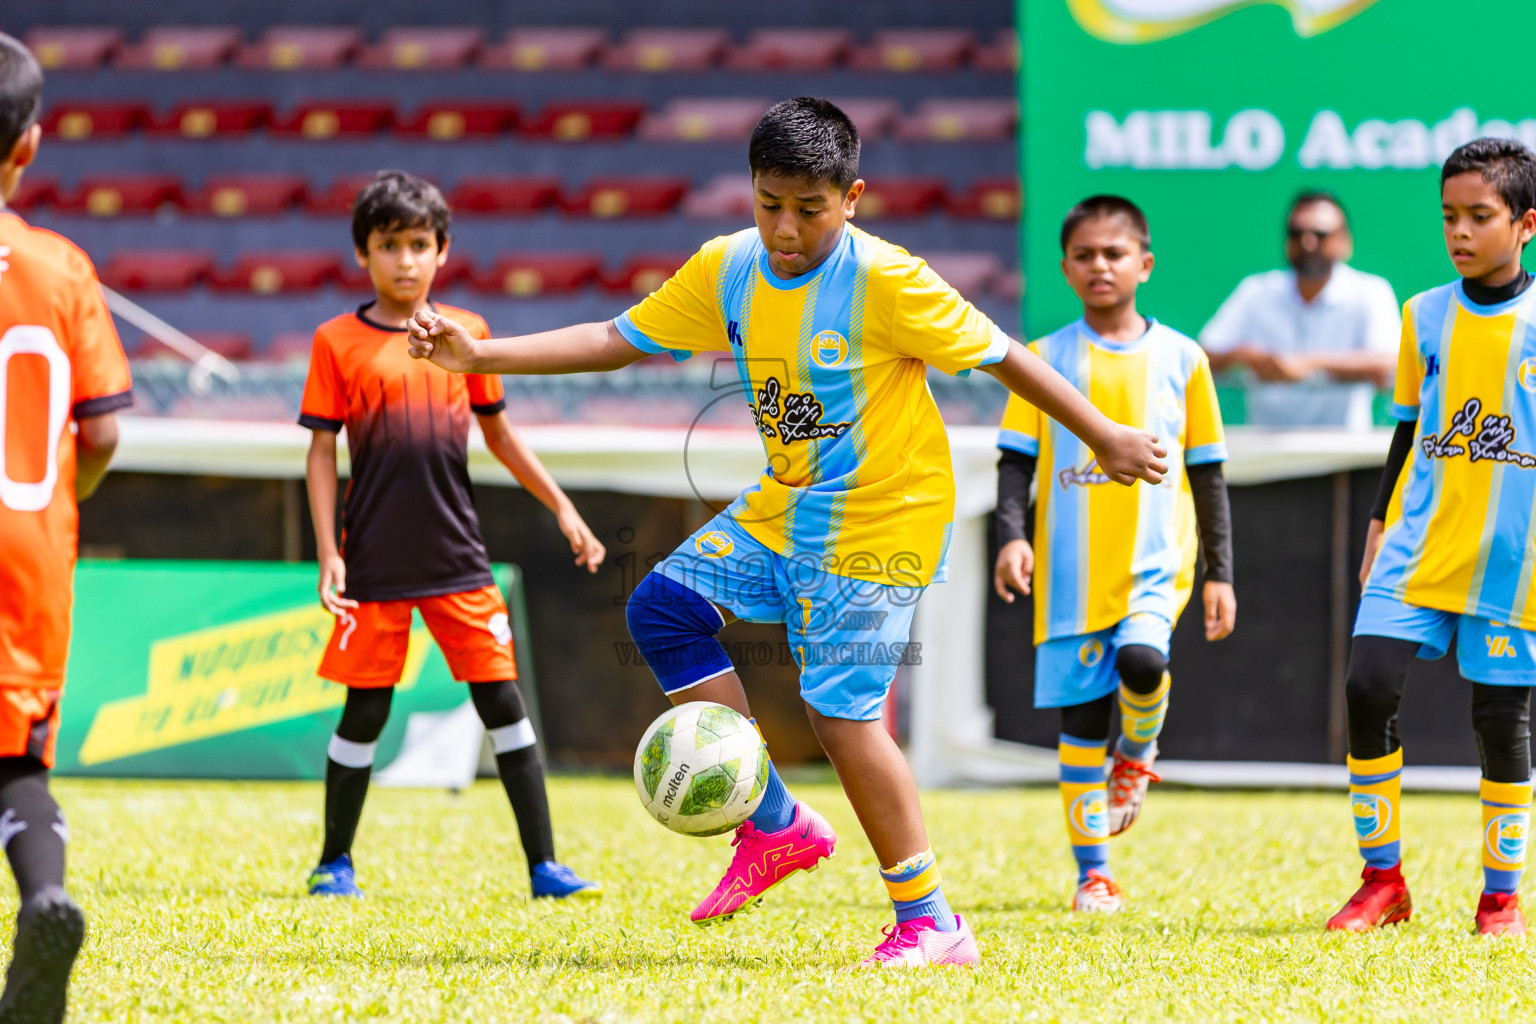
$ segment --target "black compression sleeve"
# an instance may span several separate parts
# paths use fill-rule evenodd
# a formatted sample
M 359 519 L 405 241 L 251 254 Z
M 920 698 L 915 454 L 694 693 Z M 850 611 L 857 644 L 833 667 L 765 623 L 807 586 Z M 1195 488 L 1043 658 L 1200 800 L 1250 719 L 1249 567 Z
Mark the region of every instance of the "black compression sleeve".
M 1234 583 L 1230 505 L 1221 462 L 1210 462 L 1187 467 L 1186 472 L 1192 492 L 1200 539 L 1206 562 L 1205 578 L 1209 581 Z
M 1392 439 L 1376 499 L 1372 507 L 1371 516 L 1373 520 L 1385 520 L 1392 495 L 1411 449 L 1417 426 L 1416 421 L 1400 420 Z
M 1029 490 L 1037 468 L 1037 458 L 1011 449 L 1003 449 L 998 466 L 997 529 L 999 546 L 1025 538 L 1025 519 L 1029 503 Z

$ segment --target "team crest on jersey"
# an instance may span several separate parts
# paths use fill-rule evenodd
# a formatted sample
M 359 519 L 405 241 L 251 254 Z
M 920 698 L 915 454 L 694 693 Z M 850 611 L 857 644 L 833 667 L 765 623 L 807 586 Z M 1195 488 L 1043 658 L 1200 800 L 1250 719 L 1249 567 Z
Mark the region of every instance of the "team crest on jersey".
M 1485 832 L 1485 846 L 1488 853 L 1496 862 L 1512 867 L 1519 867 L 1525 858 L 1530 815 L 1526 812 L 1513 812 L 1496 816 L 1487 824 Z
M 1451 424 L 1444 434 L 1424 437 L 1421 443 L 1428 458 L 1450 459 L 1465 454 L 1471 462 L 1490 461 L 1514 464 L 1524 468 L 1536 468 L 1536 457 L 1512 448 L 1516 434 L 1510 416 L 1490 413 L 1479 420 L 1482 404 L 1480 398 L 1472 397 L 1451 418 Z M 1458 442 L 1463 437 L 1468 439 L 1465 445 Z
M 1392 807 L 1390 801 L 1379 795 L 1370 793 L 1355 793 L 1350 795 L 1355 827 L 1359 841 L 1366 842 L 1378 839 L 1385 835 L 1390 827 L 1392 819 Z
M 1078 660 L 1083 667 L 1090 668 L 1096 667 L 1102 660 L 1104 656 L 1104 645 L 1098 638 L 1092 638 L 1085 641 L 1081 646 L 1078 653 Z
M 811 343 L 811 352 L 813 360 L 821 367 L 830 369 L 838 366 L 844 362 L 848 354 L 848 342 L 839 332 L 832 330 L 825 330 L 815 335 Z
M 1184 404 L 1181 398 L 1174 389 L 1168 388 L 1163 391 L 1159 401 L 1162 417 L 1172 431 L 1176 433 L 1181 431 L 1185 416 Z
M 1517 375 L 1518 382 L 1522 388 L 1530 392 L 1536 392 L 1536 359 L 1528 358 L 1521 362 L 1518 368 Z
M 755 418 L 762 436 L 778 439 L 785 443 L 841 437 L 852 425 L 851 421 L 830 423 L 821 422 L 826 410 L 812 392 L 798 393 L 784 391 L 778 379 L 770 376 L 756 392 Z
M 718 559 L 726 557 L 732 553 L 734 546 L 733 541 L 727 535 L 720 531 L 710 531 L 699 536 L 695 541 L 696 551 L 705 557 Z
M 1072 829 L 1080 835 L 1091 838 L 1105 838 L 1108 834 L 1107 801 L 1106 791 L 1099 789 L 1086 792 L 1078 796 L 1071 804 L 1068 811 L 1068 818 Z
M 1058 475 L 1060 486 L 1065 489 L 1071 486 L 1091 486 L 1110 483 L 1110 479 L 1098 467 L 1097 459 L 1093 458 L 1082 469 L 1072 468 L 1063 469 Z

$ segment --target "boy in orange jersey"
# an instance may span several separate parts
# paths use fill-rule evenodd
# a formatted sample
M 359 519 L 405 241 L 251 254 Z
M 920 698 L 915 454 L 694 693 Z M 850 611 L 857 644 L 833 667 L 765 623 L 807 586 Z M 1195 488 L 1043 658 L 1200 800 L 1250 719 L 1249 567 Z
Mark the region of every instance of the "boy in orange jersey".
M 131 404 L 129 367 L 90 260 L 66 238 L 32 227 L 4 207 L 39 148 L 42 74 L 37 61 L 18 41 L 0 33 L 0 837 L 22 897 L 13 956 L 0 1006 L 0 1021 L 63 1021 L 69 974 L 86 930 L 82 911 L 63 890 L 67 826 L 48 788 L 70 639 L 73 571 L 77 555 L 77 500 L 91 494 L 104 476 L 117 442 L 115 411 Z
M 350 689 L 328 752 L 324 847 L 308 885 L 311 895 L 358 896 L 350 852 L 369 782 L 373 758 L 405 660 L 413 609 L 420 611 L 456 678 L 468 683 L 472 700 L 492 740 L 500 775 L 515 814 L 536 897 L 598 896 L 602 890 L 555 860 L 543 770 L 516 679 L 507 609 L 495 585 L 475 513 L 466 460 L 471 413 L 477 417 L 490 450 L 530 492 L 554 512 L 579 564 L 595 572 L 606 553 L 567 497 L 511 427 L 499 377 L 454 375 L 408 357 L 404 323 L 417 309 L 440 308 L 428 299 L 435 274 L 447 257 L 449 209 L 434 185 L 400 172 L 383 172 L 359 194 L 354 204 L 352 233 L 359 265 L 368 270 L 377 298 L 318 327 L 299 422 L 313 431 L 306 475 L 320 567 L 319 598 L 337 621 L 318 673 Z M 344 556 L 335 539 L 336 436 L 346 426 L 352 467 L 343 513 Z M 486 322 L 466 310 L 451 312 L 488 338 Z

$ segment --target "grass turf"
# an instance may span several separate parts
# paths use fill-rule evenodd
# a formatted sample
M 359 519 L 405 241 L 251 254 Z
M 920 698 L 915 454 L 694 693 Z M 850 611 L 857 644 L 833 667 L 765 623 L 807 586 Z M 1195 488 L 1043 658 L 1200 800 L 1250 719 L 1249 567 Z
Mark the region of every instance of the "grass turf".
M 1211 794 L 1155 789 L 1140 823 L 1112 845 L 1112 864 L 1132 903 L 1118 918 L 1086 920 L 1064 912 L 1074 877 L 1054 788 L 929 793 L 923 801 L 951 903 L 976 923 L 983 968 L 876 977 L 846 970 L 873 946 L 889 916 L 872 857 L 840 790 L 818 783 L 794 788 L 826 814 L 843 838 L 835 861 L 778 889 L 760 911 L 707 931 L 688 924 L 686 911 L 710 888 L 731 854 L 727 839 L 692 840 L 667 833 L 644 816 L 627 779 L 556 778 L 550 785 L 561 859 L 605 883 L 608 896 L 597 904 L 533 904 L 509 811 L 498 786 L 483 782 L 463 794 L 380 790 L 371 794 L 356 849 L 363 902 L 311 899 L 302 890 L 319 842 L 321 789 L 313 784 L 202 784 L 60 780 L 54 786 L 72 822 L 69 885 L 89 914 L 90 934 L 74 975 L 72 1021 L 723 1021 L 1361 1021 L 1516 1021 L 1536 1017 L 1536 967 L 1524 943 L 1479 941 L 1471 932 L 1479 876 L 1476 798 L 1408 795 L 1405 808 L 1408 873 L 1417 905 L 1413 921 L 1374 936 L 1326 935 L 1320 925 L 1358 883 L 1347 801 L 1339 794 Z

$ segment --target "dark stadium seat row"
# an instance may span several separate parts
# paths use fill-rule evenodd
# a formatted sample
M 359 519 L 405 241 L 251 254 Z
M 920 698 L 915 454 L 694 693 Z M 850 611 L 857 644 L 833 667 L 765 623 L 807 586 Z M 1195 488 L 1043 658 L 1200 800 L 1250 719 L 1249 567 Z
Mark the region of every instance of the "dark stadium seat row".
M 23 212 L 43 207 L 100 218 L 153 214 L 169 207 L 192 214 L 228 218 L 281 215 L 297 209 L 316 215 L 348 215 L 354 197 L 372 175 L 340 177 L 324 187 L 312 187 L 303 176 L 280 174 L 211 175 L 198 188 L 189 188 L 172 175 L 99 175 L 82 180 L 71 190 L 46 177 L 26 177 L 10 205 Z M 663 215 L 678 212 L 697 219 L 750 217 L 753 199 L 750 179 L 741 173 L 721 176 L 696 189 L 686 177 L 594 178 L 579 186 L 567 186 L 553 177 L 464 177 L 446 192 L 451 207 L 463 215 L 528 216 L 555 210 L 570 215 L 609 218 Z M 864 218 L 922 216 L 941 209 L 957 216 L 1009 220 L 1020 214 L 1018 181 L 1010 178 L 983 178 L 954 194 L 941 178 L 888 178 L 870 180 L 858 209 Z
M 534 140 L 575 142 L 638 137 L 657 142 L 697 142 L 744 141 L 770 101 L 756 98 L 680 98 L 653 112 L 636 101 L 576 101 L 547 103 L 535 113 L 522 110 L 517 103 L 476 100 L 439 100 L 425 103 L 406 114 L 387 102 L 365 99 L 309 100 L 283 112 L 264 100 L 215 100 L 184 102 L 158 113 L 148 103 L 128 100 L 94 101 L 64 100 L 51 105 L 43 118 L 44 132 L 64 141 L 111 139 L 141 131 L 185 139 L 212 139 L 242 136 L 260 130 L 274 136 L 318 141 L 364 137 L 389 130 L 404 137 L 442 141 L 495 137 L 511 133 Z M 1011 138 L 1018 123 L 1018 104 L 1011 97 L 939 98 L 924 100 L 909 114 L 893 99 L 848 99 L 839 101 L 867 140 L 890 135 L 913 142 L 987 141 Z
M 237 27 L 167 26 L 148 29 L 137 42 L 129 43 L 121 28 L 61 26 L 33 28 L 23 36 L 46 70 L 90 70 L 109 64 L 122 69 L 153 71 L 209 70 L 230 64 L 247 69 L 282 71 L 332 69 L 348 64 L 379 71 L 441 71 L 471 66 L 516 72 L 577 71 L 596 66 L 615 71 L 684 72 L 722 68 L 744 71 L 820 71 L 842 66 L 865 71 L 934 73 L 965 67 L 1008 73 L 1018 68 L 1018 41 L 1012 29 L 1002 30 L 985 43 L 967 28 L 880 29 L 861 45 L 847 29 L 758 29 L 739 44 L 722 28 L 636 28 L 616 42 L 604 28 L 550 27 L 516 29 L 494 43 L 477 27 L 396 27 L 369 44 L 358 28 L 327 26 L 276 26 L 249 42 Z

